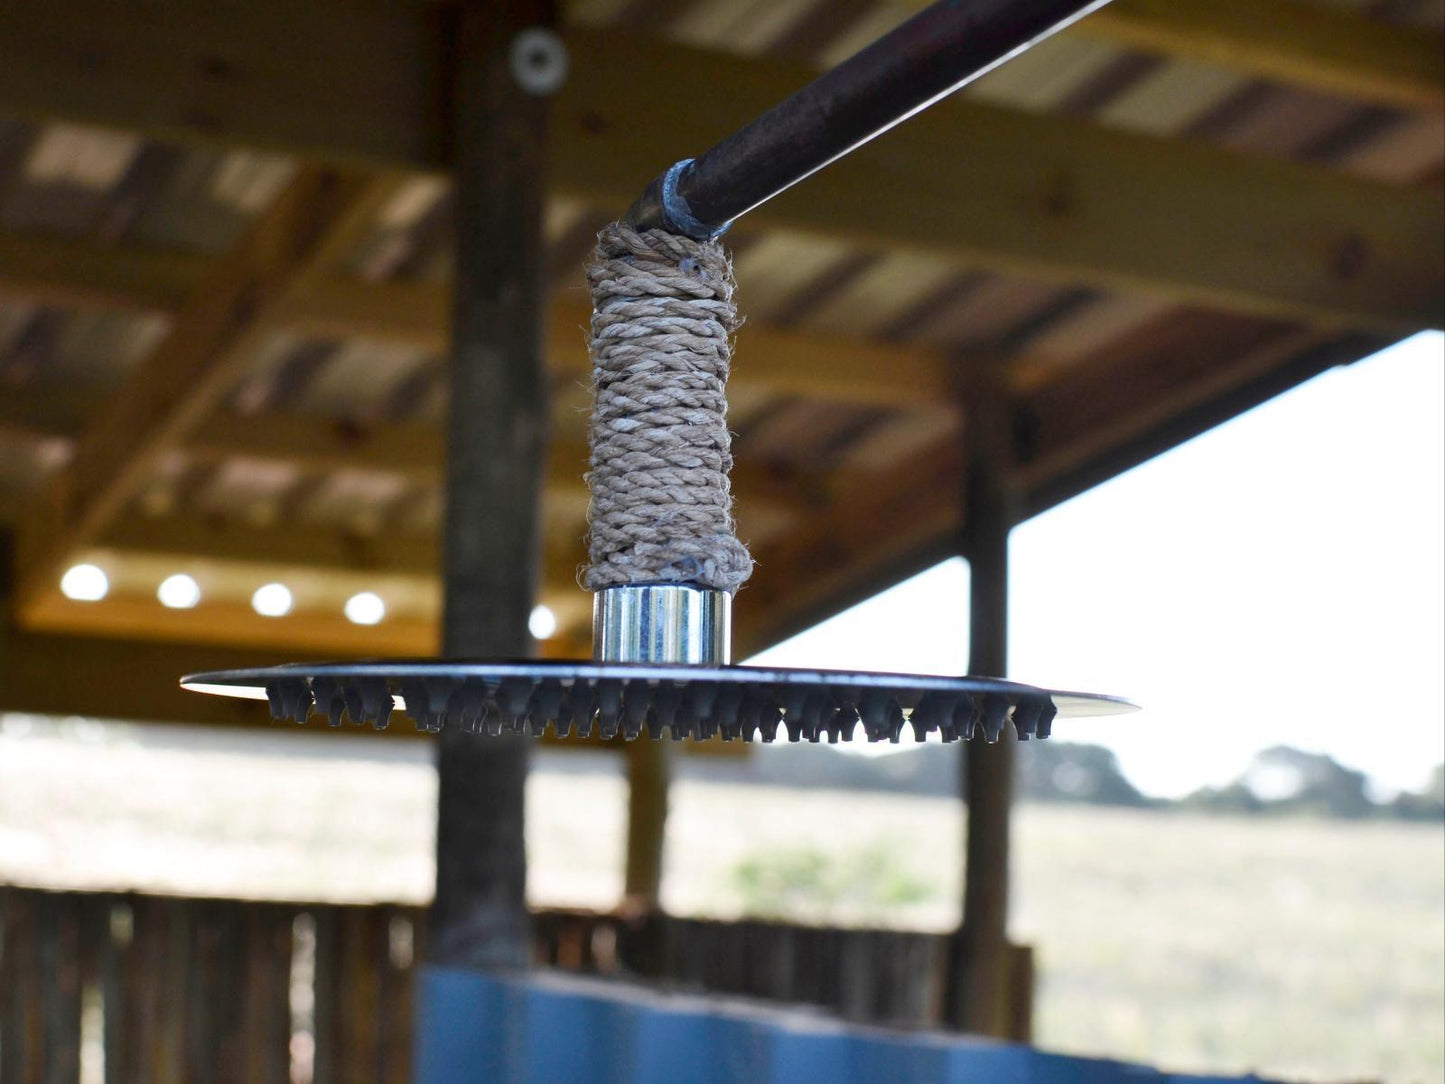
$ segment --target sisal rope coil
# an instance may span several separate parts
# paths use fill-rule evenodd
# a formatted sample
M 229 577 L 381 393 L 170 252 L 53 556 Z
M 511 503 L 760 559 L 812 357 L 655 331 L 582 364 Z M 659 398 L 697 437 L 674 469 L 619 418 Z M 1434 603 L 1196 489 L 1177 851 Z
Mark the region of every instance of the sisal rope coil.
M 590 428 L 589 564 L 582 581 L 588 591 L 623 585 L 685 583 L 733 592 L 750 576 L 753 561 L 734 531 L 729 475 L 732 464 L 725 397 L 734 329 L 738 326 L 731 265 L 723 246 L 655 230 L 640 232 L 618 222 L 602 230 L 588 273 L 593 303 L 591 330 L 594 402 Z

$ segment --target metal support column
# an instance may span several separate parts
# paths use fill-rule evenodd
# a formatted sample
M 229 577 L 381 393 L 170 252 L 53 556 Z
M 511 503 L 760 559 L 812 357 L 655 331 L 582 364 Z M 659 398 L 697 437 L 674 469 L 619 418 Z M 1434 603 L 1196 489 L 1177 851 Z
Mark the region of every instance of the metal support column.
M 1007 939 L 1010 864 L 1009 849 L 1015 737 L 1007 725 L 998 743 L 990 745 L 976 739 L 966 745 L 962 781 L 967 810 L 963 922 L 949 1006 L 949 1020 L 967 1032 L 1004 1037 L 1008 1029 L 1009 957 Z M 973 364 L 964 390 L 966 463 L 962 549 L 971 569 L 969 674 L 1006 677 L 1008 624 L 1008 536 L 1017 516 L 1017 501 L 1008 481 L 1011 447 L 1012 413 L 1001 371 L 997 364 Z
M 529 40 L 547 48 L 554 11 L 546 0 L 468 0 L 456 14 L 453 117 L 456 200 L 456 256 L 444 536 L 444 653 L 450 657 L 524 657 L 532 650 L 527 626 L 538 572 L 539 502 L 545 451 L 546 397 L 542 348 L 542 203 L 548 96 L 524 86 Z M 429 957 L 436 964 L 477 968 L 526 966 L 529 954 L 523 826 L 527 739 L 494 737 L 483 741 L 451 729 L 438 737 L 437 891 L 430 920 Z

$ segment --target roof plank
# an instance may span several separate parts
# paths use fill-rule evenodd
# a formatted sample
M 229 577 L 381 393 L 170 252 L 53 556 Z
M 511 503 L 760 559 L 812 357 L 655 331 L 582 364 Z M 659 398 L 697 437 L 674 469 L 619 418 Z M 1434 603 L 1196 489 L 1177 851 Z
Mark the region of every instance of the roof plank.
M 754 322 L 738 331 L 733 385 L 763 389 L 768 393 L 936 411 L 950 384 L 948 358 L 932 348 L 777 328 Z M 127 311 L 177 312 L 198 292 L 217 262 L 209 257 L 172 251 L 95 245 L 56 239 L 0 233 L 0 292 L 51 301 Z M 443 284 L 409 280 L 376 282 L 312 270 L 269 307 L 268 324 L 323 338 L 346 339 L 357 336 L 444 354 L 449 332 L 449 292 Z M 549 364 L 557 373 L 590 374 L 586 335 L 591 309 L 565 296 L 553 300 L 548 313 Z
M 778 328 L 751 322 L 737 332 L 732 380 L 736 385 L 757 386 L 776 394 L 793 394 L 828 400 L 935 410 L 950 384 L 949 363 L 944 354 L 929 348 Z M 301 332 L 336 337 L 355 335 L 405 343 L 440 353 L 446 346 L 448 299 L 447 288 L 432 283 L 394 281 L 376 284 L 353 278 L 331 277 L 317 280 L 285 301 L 276 318 Z M 562 296 L 553 300 L 547 315 L 548 361 L 555 372 L 584 375 L 592 371 L 586 338 L 592 310 L 581 302 Z
M 1389 187 L 1294 163 L 1246 158 L 1208 146 L 1101 128 L 1067 119 L 954 100 L 935 108 L 754 213 L 757 223 L 840 237 L 858 245 L 908 249 L 1065 282 L 1151 291 L 1186 301 L 1250 312 L 1399 332 L 1445 324 L 1445 201 L 1440 192 Z M 279 148 L 311 157 L 435 171 L 446 161 L 441 126 L 442 21 L 435 10 L 363 5 L 210 4 L 200 7 L 164 0 L 148 5 L 156 24 L 96 0 L 76 0 L 62 21 L 41 0 L 14 0 L 0 8 L 0 109 L 23 115 L 118 126 L 165 136 Z M 621 209 L 668 162 L 712 143 L 807 81 L 812 71 L 794 65 L 717 55 L 633 35 L 581 30 L 571 33 L 572 78 L 557 102 L 552 146 L 557 190 Z M 317 39 L 329 43 L 324 62 L 313 53 Z
M 1445 109 L 1445 60 L 1438 31 L 1386 23 L 1312 0 L 1117 0 L 1077 25 L 1077 32 L 1140 50 L 1213 63 L 1259 77 L 1401 108 Z
M 129 375 L 123 387 L 81 437 L 72 460 L 23 517 L 17 542 L 16 603 L 21 612 L 51 588 L 54 574 L 75 549 L 102 533 L 148 477 L 157 456 L 179 441 L 218 404 L 250 362 L 254 341 L 266 326 L 258 317 L 307 265 L 313 248 L 344 215 L 362 187 L 327 171 L 302 169 L 239 245 L 214 268 L 156 350 Z
M 738 653 L 753 653 L 957 551 L 962 461 L 956 433 L 949 433 L 888 474 L 856 479 L 802 529 L 779 535 L 757 549 L 758 571 L 738 601 L 736 617 Z M 1027 514 L 1036 514 L 1098 481 L 1322 371 L 1368 351 L 1377 341 L 1354 335 L 1328 341 L 1309 331 L 1290 331 L 1268 341 L 1236 363 L 1216 369 L 1204 367 L 1134 426 L 1105 412 L 1060 443 L 1037 449 L 1014 476 Z M 171 517 L 149 521 L 130 519 L 114 526 L 105 543 L 116 555 L 169 553 L 212 560 L 273 560 L 305 568 L 435 575 L 435 557 L 430 538 L 383 536 L 364 538 L 339 531 L 218 525 L 192 518 Z M 549 539 L 546 582 L 555 589 L 569 582 L 582 553 L 579 540 L 561 541 Z M 1070 397 L 1044 399 L 1038 407 L 1065 410 Z M 586 631 L 575 620 L 567 628 L 580 641 Z
M 213 261 L 206 256 L 156 248 L 125 249 L 55 236 L 41 238 L 0 232 L 0 292 L 50 306 L 89 308 L 129 313 L 176 312 L 190 300 Z
M 266 667 L 278 663 L 276 649 L 221 644 L 199 639 L 183 642 L 156 635 L 149 626 L 143 635 L 127 637 L 96 632 L 71 635 L 11 628 L 3 629 L 6 650 L 0 653 L 0 710 L 60 716 L 76 715 L 150 723 L 235 727 L 287 734 L 303 729 L 295 724 L 273 724 L 265 703 L 192 693 L 181 689 L 178 680 L 183 674 L 212 670 Z M 367 641 L 358 636 L 337 646 L 328 634 L 297 650 L 305 661 L 378 655 L 377 640 Z M 398 719 L 381 734 L 392 737 L 422 737 L 410 720 Z M 370 727 L 345 726 L 340 734 L 370 737 L 380 736 Z M 566 646 L 550 641 L 543 645 L 543 656 L 561 655 Z M 304 729 L 326 729 L 326 718 L 317 712 Z M 274 628 L 267 645 L 277 644 Z M 604 747 L 598 741 L 587 747 Z
M 424 657 L 437 654 L 439 635 L 435 621 L 389 615 L 385 621 L 373 626 L 354 625 L 339 613 L 324 614 L 296 611 L 282 619 L 263 617 L 246 605 L 208 600 L 205 606 L 182 610 L 166 610 L 148 596 L 112 596 L 99 603 L 78 603 L 52 594 L 32 605 L 25 614 L 25 627 L 32 632 L 210 645 L 284 653 L 290 651 L 337 656 L 363 656 Z M 173 668 L 169 681 L 175 682 L 184 671 Z M 274 653 L 268 663 L 282 660 Z M 207 663 L 205 669 L 219 668 L 217 664 Z
M 219 462 L 236 456 L 287 461 L 313 473 L 349 469 L 404 474 L 421 485 L 441 484 L 444 448 L 440 425 L 408 422 L 361 426 L 264 414 L 251 416 L 219 412 L 185 443 L 188 454 Z M 740 499 L 782 511 L 803 511 L 822 502 L 837 483 L 825 477 L 798 478 L 743 461 L 735 463 L 731 482 Z M 586 496 L 584 477 L 590 455 L 585 441 L 554 439 L 548 452 L 547 492 Z

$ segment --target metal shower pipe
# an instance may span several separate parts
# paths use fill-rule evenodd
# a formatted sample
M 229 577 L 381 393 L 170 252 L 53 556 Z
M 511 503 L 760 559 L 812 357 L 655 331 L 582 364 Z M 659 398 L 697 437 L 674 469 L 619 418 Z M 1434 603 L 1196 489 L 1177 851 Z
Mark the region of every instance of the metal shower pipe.
M 696 159 L 683 159 L 653 181 L 625 218 L 635 228 L 659 228 L 701 240 L 716 237 L 735 219 L 1053 33 L 1103 6 L 1109 0 L 945 0 L 935 3 L 853 57 L 824 74 Z M 730 594 L 692 584 L 611 586 L 594 594 L 594 657 L 612 662 L 726 664 L 730 659 Z
M 940 0 L 820 77 L 695 159 L 684 159 L 653 180 L 625 217 L 638 228 L 660 228 L 699 239 L 715 238 L 732 221 L 1023 51 L 1105 5 L 1110 0 Z

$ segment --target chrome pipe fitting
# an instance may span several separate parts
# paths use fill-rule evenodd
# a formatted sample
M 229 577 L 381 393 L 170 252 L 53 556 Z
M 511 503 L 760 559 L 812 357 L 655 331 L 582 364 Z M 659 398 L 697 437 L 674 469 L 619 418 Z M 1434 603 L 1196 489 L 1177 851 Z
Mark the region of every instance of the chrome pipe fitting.
M 731 595 L 724 591 L 691 585 L 651 584 L 610 587 L 594 593 L 593 658 L 600 662 L 671 663 L 718 666 L 730 663 Z

